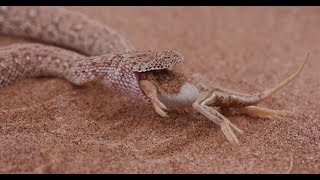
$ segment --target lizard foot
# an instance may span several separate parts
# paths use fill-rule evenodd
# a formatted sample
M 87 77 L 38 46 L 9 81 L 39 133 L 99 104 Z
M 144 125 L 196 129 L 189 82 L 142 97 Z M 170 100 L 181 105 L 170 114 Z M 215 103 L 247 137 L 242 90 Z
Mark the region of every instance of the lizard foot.
M 241 134 L 244 132 L 232 123 L 225 117 L 216 110 L 208 106 L 201 104 L 197 103 L 199 102 L 194 102 L 193 104 L 193 108 L 197 111 L 205 116 L 210 120 L 219 125 L 224 135 L 230 143 L 235 144 L 239 144 L 239 140 L 238 139 L 231 128 L 231 127 Z

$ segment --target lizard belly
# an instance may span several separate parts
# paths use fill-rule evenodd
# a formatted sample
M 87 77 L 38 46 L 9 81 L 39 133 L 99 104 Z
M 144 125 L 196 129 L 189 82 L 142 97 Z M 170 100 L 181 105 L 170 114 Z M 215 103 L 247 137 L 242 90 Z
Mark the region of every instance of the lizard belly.
M 180 92 L 178 93 L 170 94 L 172 93 L 162 93 L 158 94 L 158 97 L 159 99 L 167 108 L 172 109 L 181 107 L 192 106 L 192 103 L 196 101 L 197 100 L 199 96 L 199 92 L 198 88 L 195 85 L 188 83 L 186 84 L 185 84 L 180 88 Z

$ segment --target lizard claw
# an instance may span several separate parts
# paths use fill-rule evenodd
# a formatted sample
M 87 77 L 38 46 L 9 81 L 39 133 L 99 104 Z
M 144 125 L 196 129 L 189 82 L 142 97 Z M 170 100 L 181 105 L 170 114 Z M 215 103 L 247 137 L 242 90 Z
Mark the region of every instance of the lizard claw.
M 163 112 L 163 109 L 167 110 L 166 106 L 161 102 L 159 101 L 161 100 L 156 99 L 158 100 L 151 100 L 154 108 L 158 114 L 162 117 L 168 117 L 168 116 L 164 110 Z

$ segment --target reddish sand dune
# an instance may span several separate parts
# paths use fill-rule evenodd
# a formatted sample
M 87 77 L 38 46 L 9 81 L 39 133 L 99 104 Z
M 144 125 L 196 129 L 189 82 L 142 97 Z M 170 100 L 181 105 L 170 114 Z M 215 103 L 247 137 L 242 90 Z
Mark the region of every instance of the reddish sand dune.
M 199 114 L 185 114 L 171 113 L 169 118 L 161 118 L 154 111 L 152 107 L 139 104 L 116 92 L 98 85 L 80 88 L 73 86 L 64 80 L 52 78 L 30 79 L 22 81 L 0 90 L 0 173 L 289 173 L 320 173 L 320 167 L 320 102 L 320 23 L 320 7 L 67 7 L 70 9 L 84 13 L 90 17 L 109 25 L 128 38 L 139 49 L 151 49 L 155 50 L 174 49 L 182 53 L 185 58 L 185 62 L 178 66 L 179 70 L 200 73 L 214 83 L 236 91 L 252 93 L 271 87 L 296 71 L 310 51 L 310 60 L 299 78 L 292 84 L 259 105 L 264 107 L 295 111 L 298 118 L 288 118 L 281 120 L 256 119 L 245 116 L 232 116 L 228 118 L 246 132 L 242 135 L 238 134 L 240 146 L 230 145 L 217 126 Z M 1 36 L 0 46 L 24 41 L 20 39 Z

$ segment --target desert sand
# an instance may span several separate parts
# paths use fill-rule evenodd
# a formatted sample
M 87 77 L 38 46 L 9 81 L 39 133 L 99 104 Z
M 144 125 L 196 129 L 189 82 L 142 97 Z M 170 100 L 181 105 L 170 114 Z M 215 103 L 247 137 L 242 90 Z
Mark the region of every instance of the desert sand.
M 302 73 L 296 81 L 258 105 L 269 108 L 294 111 L 297 117 L 273 120 L 240 116 L 227 116 L 230 120 L 244 130 L 244 134 L 237 134 L 241 145 L 235 146 L 230 144 L 223 135 L 220 128 L 201 115 L 194 113 L 185 114 L 171 113 L 169 118 L 160 118 L 152 107 L 135 101 L 111 89 L 95 84 L 85 87 L 75 87 L 63 79 L 49 78 L 27 79 L 0 90 L 0 173 L 320 173 L 320 167 L 320 42 L 320 7 L 65 7 L 69 9 L 81 12 L 94 19 L 110 26 L 131 41 L 137 49 L 165 50 L 172 49 L 179 51 L 184 57 L 184 62 L 176 67 L 180 71 L 198 73 L 205 77 L 215 84 L 244 93 L 254 93 L 271 87 L 283 80 L 297 70 L 310 51 L 310 59 Z M 0 46 L 29 41 L 23 39 L 0 36 Z

